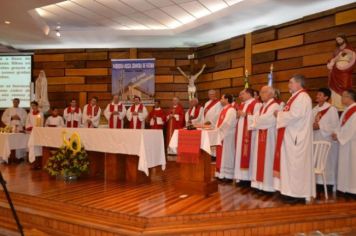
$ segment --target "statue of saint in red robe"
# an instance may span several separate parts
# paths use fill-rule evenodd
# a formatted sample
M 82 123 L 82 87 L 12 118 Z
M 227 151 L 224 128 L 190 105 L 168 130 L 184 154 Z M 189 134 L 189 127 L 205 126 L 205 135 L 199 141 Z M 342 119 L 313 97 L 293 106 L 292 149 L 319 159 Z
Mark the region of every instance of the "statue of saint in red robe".
M 327 67 L 330 71 L 329 76 L 329 86 L 332 91 L 332 103 L 339 111 L 343 110 L 343 106 L 341 102 L 341 98 L 342 92 L 348 89 L 352 89 L 352 76 L 353 70 L 355 66 L 356 56 L 355 51 L 348 43 L 347 39 L 345 35 L 338 35 L 336 38 L 337 48 L 334 53 L 332 59 L 328 62 Z

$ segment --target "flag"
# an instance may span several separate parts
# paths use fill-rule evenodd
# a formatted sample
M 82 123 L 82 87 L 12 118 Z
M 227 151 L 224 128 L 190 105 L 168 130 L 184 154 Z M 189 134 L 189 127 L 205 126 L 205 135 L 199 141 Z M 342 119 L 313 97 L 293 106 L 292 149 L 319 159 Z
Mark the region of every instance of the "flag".
M 273 84 L 273 71 L 271 71 L 268 75 L 268 86 L 272 86 Z

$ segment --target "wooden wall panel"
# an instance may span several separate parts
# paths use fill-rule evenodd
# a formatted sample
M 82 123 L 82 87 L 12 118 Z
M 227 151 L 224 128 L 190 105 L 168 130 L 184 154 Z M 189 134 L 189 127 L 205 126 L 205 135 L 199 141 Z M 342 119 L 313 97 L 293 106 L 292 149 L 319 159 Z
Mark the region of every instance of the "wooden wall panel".
M 312 43 L 325 41 L 328 40 L 334 40 L 336 35 L 339 33 L 343 33 L 347 35 L 348 35 L 348 37 L 356 35 L 356 29 L 355 31 L 356 26 L 356 22 L 336 27 L 329 28 L 318 31 L 306 33 L 304 39 L 306 44 Z
M 85 69 L 66 69 L 65 72 L 66 76 L 91 76 L 104 75 L 108 75 L 108 69 L 104 68 L 87 68 Z
M 295 24 L 287 27 L 284 27 L 278 30 L 278 38 L 284 38 L 293 36 L 303 34 L 307 32 L 310 32 L 326 28 L 329 28 L 335 25 L 335 22 L 334 15 L 330 15 L 330 16 L 325 17 L 300 23 Z
M 34 58 L 34 62 L 41 62 L 58 61 L 64 61 L 64 54 L 57 54 L 41 55 L 36 55 L 35 53 Z
M 252 44 L 256 44 L 268 41 L 275 40 L 276 38 L 276 31 L 275 29 L 271 29 L 267 30 L 265 29 L 260 31 L 254 32 L 252 34 Z
M 292 47 L 295 46 L 302 45 L 303 43 L 303 36 L 301 35 L 297 36 L 284 39 L 280 39 L 268 42 L 257 44 L 253 45 L 252 49 L 252 53 L 258 53 L 270 51 L 279 49 Z
M 64 84 L 84 84 L 85 82 L 85 78 L 83 77 L 48 77 L 48 83 L 49 85 Z
M 335 15 L 335 24 L 338 25 L 344 24 L 352 22 L 356 22 L 356 9 L 351 9 L 351 10 L 340 12 Z

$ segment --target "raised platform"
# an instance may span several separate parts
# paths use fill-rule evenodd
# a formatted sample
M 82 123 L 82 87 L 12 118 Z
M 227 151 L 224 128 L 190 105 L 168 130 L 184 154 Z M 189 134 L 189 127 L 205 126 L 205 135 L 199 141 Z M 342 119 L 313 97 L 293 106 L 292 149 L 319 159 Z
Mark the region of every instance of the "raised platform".
M 51 236 L 88 235 L 102 236 L 125 235 L 262 235 L 295 235 L 295 233 L 319 230 L 326 232 L 349 232 L 356 228 L 356 200 L 346 196 L 335 196 L 331 195 L 329 200 L 325 201 L 321 192 L 316 200 L 309 204 L 298 204 L 292 205 L 284 203 L 278 194 L 264 194 L 248 188 L 236 187 L 231 184 L 219 184 L 218 192 L 207 198 L 201 195 L 192 195 L 184 196 L 174 189 L 174 182 L 178 174 L 176 163 L 170 162 L 167 167 L 166 172 L 154 169 L 151 183 L 141 184 L 131 184 L 115 182 L 108 182 L 98 179 L 81 179 L 75 182 L 67 183 L 50 177 L 42 171 L 31 171 L 27 163 L 7 165 L 1 164 L 0 168 L 6 180 L 21 221 L 26 230 L 35 229 Z M 15 224 L 3 193 L 0 193 L 0 235 L 15 235 Z

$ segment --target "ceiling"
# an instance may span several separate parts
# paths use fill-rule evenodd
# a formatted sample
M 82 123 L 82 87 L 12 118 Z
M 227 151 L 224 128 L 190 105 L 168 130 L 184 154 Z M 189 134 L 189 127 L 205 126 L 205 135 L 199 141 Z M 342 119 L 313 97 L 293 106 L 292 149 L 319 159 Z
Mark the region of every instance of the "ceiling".
M 354 2 L 354 0 L 221 0 L 66 0 L 0 0 L 0 43 L 20 49 L 69 48 L 114 48 L 141 47 L 194 47 L 222 40 L 259 29 L 286 22 L 319 12 Z M 62 37 L 55 36 L 58 29 Z M 5 21 L 10 21 L 10 24 L 5 24 Z

